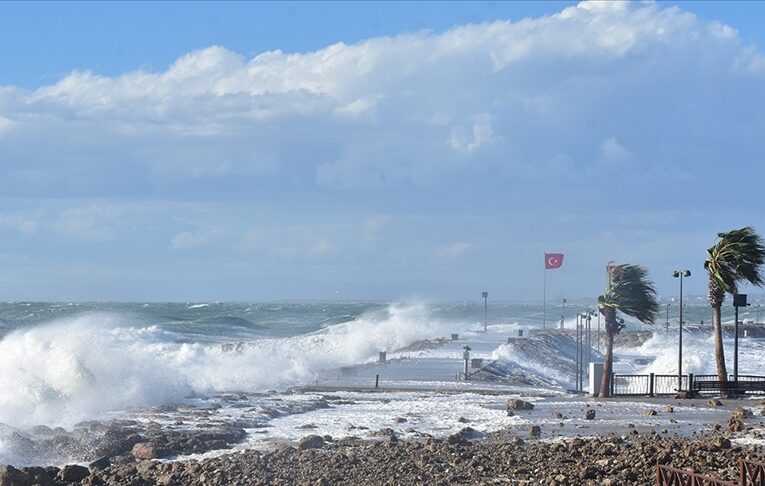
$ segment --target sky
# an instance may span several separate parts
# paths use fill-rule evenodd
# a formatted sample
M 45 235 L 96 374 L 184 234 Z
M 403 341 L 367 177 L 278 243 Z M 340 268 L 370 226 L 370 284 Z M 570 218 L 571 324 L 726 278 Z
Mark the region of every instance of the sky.
M 765 233 L 763 204 L 765 111 L 765 3 L 749 2 L 356 2 L 191 2 L 0 2 L 0 300 L 206 301 L 211 300 L 480 300 L 481 290 L 501 300 L 541 300 L 545 279 L 549 300 L 598 296 L 608 261 L 646 265 L 661 297 L 670 298 L 679 290 L 671 271 L 688 268 L 685 293 L 705 293 L 704 257 L 718 232 L 749 225 Z M 565 253 L 563 267 L 544 272 L 544 252 Z

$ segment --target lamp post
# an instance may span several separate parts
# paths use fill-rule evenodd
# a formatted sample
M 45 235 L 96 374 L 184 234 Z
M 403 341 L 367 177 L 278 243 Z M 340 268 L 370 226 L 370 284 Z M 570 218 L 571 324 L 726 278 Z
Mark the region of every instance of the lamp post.
M 691 276 L 691 271 L 687 270 L 677 270 L 673 271 L 673 277 L 680 279 L 680 295 L 679 308 L 680 306 L 679 315 L 679 328 L 678 361 L 678 391 L 682 389 L 682 344 L 683 322 L 683 278 Z
M 747 302 L 747 294 L 733 294 L 733 303 L 735 311 L 734 338 L 734 382 L 737 382 L 738 378 L 738 353 L 739 307 L 745 307 L 749 305 Z
M 589 362 L 591 362 L 591 337 L 592 339 L 591 324 L 592 316 L 594 315 L 594 311 L 588 309 L 587 316 L 587 365 L 585 369 L 589 374 Z
M 600 352 L 601 332 L 600 325 L 601 327 L 600 320 L 601 312 L 597 311 L 597 348 L 598 352 Z
M 484 291 L 481 295 L 484 300 L 485 306 L 485 311 L 484 328 L 484 332 L 488 331 L 487 330 L 487 304 L 488 292 Z
M 469 380 L 468 374 L 469 370 L 469 366 L 470 352 L 472 348 L 469 346 L 465 345 L 464 347 L 463 345 L 464 353 L 463 351 L 464 366 L 464 370 L 465 380 Z
M 667 303 L 666 306 L 666 331 L 668 334 L 669 330 L 669 308 L 671 304 L 672 303 Z
M 578 390 L 581 392 L 583 389 L 583 375 L 584 353 L 584 338 L 585 322 L 587 315 L 586 313 L 584 314 L 580 314 L 580 322 L 578 336 L 579 334 L 578 345 L 579 352 L 578 371 L 579 380 L 578 385 Z
M 579 338 L 580 320 L 581 314 L 577 314 L 576 319 L 576 325 L 575 329 L 576 339 L 576 349 L 575 372 L 575 387 L 576 391 L 579 391 L 579 369 L 580 351 L 579 342 L 580 336 Z

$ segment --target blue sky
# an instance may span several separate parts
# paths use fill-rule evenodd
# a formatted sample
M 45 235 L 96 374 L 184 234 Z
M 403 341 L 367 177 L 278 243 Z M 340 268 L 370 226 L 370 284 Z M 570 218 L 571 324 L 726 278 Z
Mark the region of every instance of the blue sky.
M 576 3 L 572 2 L 320 3 L 0 3 L 0 293 L 5 299 L 88 300 L 474 299 L 485 289 L 498 299 L 540 299 L 544 250 L 566 253 L 564 268 L 547 273 L 550 298 L 596 296 L 600 290 L 606 261 L 646 264 L 664 297 L 676 293 L 673 268 L 690 268 L 695 275 L 685 283 L 689 293 L 704 293 L 703 258 L 717 232 L 749 224 L 765 232 L 762 203 L 765 57 L 764 3 L 742 2 Z

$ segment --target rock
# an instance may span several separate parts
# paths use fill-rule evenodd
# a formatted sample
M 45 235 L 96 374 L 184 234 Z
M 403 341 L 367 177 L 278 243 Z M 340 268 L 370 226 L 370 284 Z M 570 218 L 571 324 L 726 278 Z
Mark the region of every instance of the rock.
M 541 435 L 541 427 L 538 425 L 534 425 L 530 427 L 529 432 L 532 437 L 540 437 Z
M 465 427 L 456 433 L 451 435 L 447 439 L 448 444 L 454 444 L 463 443 L 468 441 L 472 439 L 476 439 L 485 437 L 485 434 L 474 429 L 470 427 Z
M 90 471 L 86 468 L 82 466 L 76 465 L 66 465 L 61 469 L 56 477 L 57 480 L 62 481 L 68 483 L 75 483 L 80 482 L 86 478 L 90 475 Z
M 653 416 L 657 415 L 657 414 L 656 410 L 650 409 L 645 409 L 644 411 L 643 409 L 640 413 L 641 416 Z
M 165 457 L 169 455 L 167 450 L 160 448 L 155 442 L 142 442 L 135 444 L 132 448 L 131 453 L 136 459 L 143 460 L 151 460 Z
M 111 465 L 111 462 L 108 456 L 103 456 L 98 459 L 94 461 L 89 464 L 89 470 L 100 470 L 105 469 Z
M 741 420 L 745 420 L 746 419 L 751 418 L 752 415 L 750 410 L 740 407 L 736 407 L 732 412 L 732 413 L 731 417 Z
M 553 415 L 553 417 L 560 420 L 564 418 L 564 415 L 560 412 L 554 412 Z
M 535 406 L 531 403 L 520 399 L 509 399 L 507 402 L 507 410 L 533 410 Z
M 512 436 L 508 441 L 509 444 L 517 447 L 522 446 L 526 443 L 525 442 L 522 438 L 516 436 Z
M 300 440 L 298 448 L 301 450 L 312 449 L 319 449 L 323 447 L 325 442 L 322 436 L 316 435 L 308 435 Z
M 21 469 L 30 479 L 31 483 L 37 486 L 55 486 L 56 484 L 53 479 L 58 473 L 58 469 L 52 477 L 47 469 L 40 467 L 25 467 Z
M 396 417 L 394 420 L 395 423 L 406 423 L 408 420 L 406 418 L 402 417 Z M 460 418 L 462 418 L 461 416 Z
M 507 415 L 508 417 L 512 417 L 516 415 L 515 414 L 513 410 L 509 409 L 507 411 Z
M 0 486 L 30 486 L 33 484 L 30 477 L 26 474 L 10 465 L 0 467 Z
M 457 421 L 460 423 L 467 423 L 470 421 L 464 417 L 460 416 Z
M 723 405 L 723 404 L 720 400 L 716 399 L 711 399 L 707 401 L 707 404 L 714 407 L 718 407 Z
M 720 436 L 716 436 L 712 441 L 713 445 L 722 449 L 729 449 L 731 446 L 731 442 L 728 438 Z
M 672 413 L 674 412 L 674 408 L 671 406 L 666 406 L 663 411 L 667 413 Z
M 589 409 L 585 411 L 584 418 L 586 420 L 594 420 L 596 415 L 596 413 L 594 409 Z
M 743 430 L 743 426 L 742 421 L 734 417 L 731 417 L 728 422 L 728 429 L 733 432 L 739 432 Z

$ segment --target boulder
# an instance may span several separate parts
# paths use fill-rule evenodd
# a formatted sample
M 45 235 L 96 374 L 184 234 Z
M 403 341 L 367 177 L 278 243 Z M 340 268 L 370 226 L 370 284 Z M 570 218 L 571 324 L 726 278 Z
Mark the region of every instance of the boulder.
M 664 408 L 664 412 L 668 413 L 672 413 L 674 412 L 674 408 L 671 406 L 667 406 Z
M 656 410 L 650 409 L 645 409 L 644 411 L 643 409 L 640 413 L 641 416 L 656 416 L 657 414 Z
M 160 448 L 155 442 L 142 442 L 135 444 L 132 448 L 131 453 L 136 459 L 143 460 L 151 460 L 165 457 L 169 454 L 167 450 Z
M 100 470 L 108 468 L 112 464 L 108 456 L 102 456 L 89 464 L 89 470 Z
M 530 427 L 529 432 L 532 437 L 540 437 L 541 435 L 541 427 L 538 425 L 534 425 Z
M 32 486 L 33 484 L 32 479 L 27 474 L 9 465 L 0 467 L 0 486 Z
M 743 430 L 743 426 L 742 421 L 734 417 L 731 417 L 728 422 L 728 429 L 733 432 L 739 432 Z
M 300 450 L 315 449 L 319 449 L 323 447 L 325 442 L 322 436 L 316 435 L 308 435 L 301 439 L 298 446 Z
M 67 483 L 79 483 L 90 475 L 88 468 L 82 466 L 76 465 L 65 465 L 59 472 L 56 478 L 58 480 Z
M 456 433 L 451 435 L 447 438 L 447 442 L 451 444 L 463 443 L 469 441 L 467 440 L 482 438 L 486 435 L 470 427 L 465 427 Z
M 720 400 L 716 399 L 711 399 L 707 401 L 707 404 L 714 407 L 718 407 L 723 405 L 723 404 Z
M 731 416 L 740 420 L 744 420 L 750 418 L 752 415 L 750 410 L 740 407 L 736 407 L 732 412 Z
M 535 406 L 531 403 L 520 399 L 509 399 L 507 402 L 507 410 L 533 410 Z
M 722 449 L 729 449 L 731 446 L 731 442 L 728 438 L 720 436 L 718 436 L 713 439 L 713 445 Z
M 586 420 L 594 420 L 596 415 L 596 413 L 594 409 L 589 409 L 585 411 L 584 418 Z

